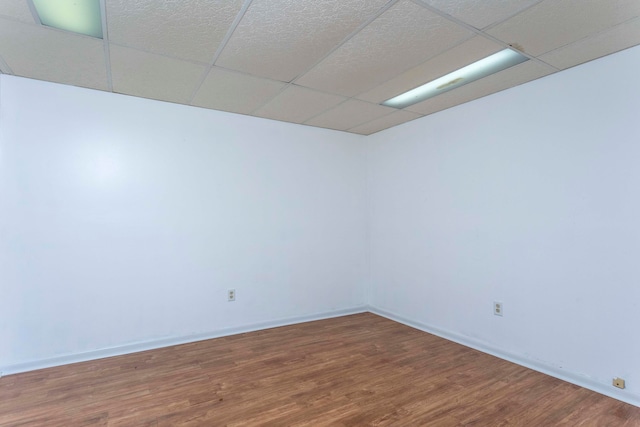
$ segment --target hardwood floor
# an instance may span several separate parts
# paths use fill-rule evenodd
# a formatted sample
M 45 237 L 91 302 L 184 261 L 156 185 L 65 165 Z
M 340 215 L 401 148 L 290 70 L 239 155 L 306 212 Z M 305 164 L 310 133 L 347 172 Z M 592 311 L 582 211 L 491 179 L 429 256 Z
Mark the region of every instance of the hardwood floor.
M 245 426 L 258 425 L 281 426 L 387 426 L 508 426 L 640 426 L 640 409 L 607 397 L 377 316 L 366 313 L 244 334 L 111 358 L 13 375 L 0 378 L 0 425 L 5 426 Z

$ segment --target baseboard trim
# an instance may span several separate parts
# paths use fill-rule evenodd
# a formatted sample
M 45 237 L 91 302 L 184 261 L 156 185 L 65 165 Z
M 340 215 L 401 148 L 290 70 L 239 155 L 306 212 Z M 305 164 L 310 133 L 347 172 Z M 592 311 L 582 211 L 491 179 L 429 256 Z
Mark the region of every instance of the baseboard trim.
M 140 342 L 127 344 L 120 346 L 96 350 L 80 353 L 70 354 L 10 365 L 0 366 L 0 377 L 30 371 L 75 363 L 140 352 L 216 338 L 243 333 L 302 323 L 367 312 L 369 307 L 363 305 L 345 309 L 287 318 L 241 326 L 242 327 L 227 328 L 209 332 L 184 336 L 178 336 Z
M 514 354 L 492 346 L 478 340 L 420 322 L 412 320 L 380 308 L 369 306 L 368 311 L 372 313 L 457 343 L 531 369 L 610 397 L 635 406 L 640 407 L 640 396 L 622 391 L 612 390 L 610 385 L 602 383 L 584 375 L 572 372 L 538 361 L 527 358 L 521 355 Z

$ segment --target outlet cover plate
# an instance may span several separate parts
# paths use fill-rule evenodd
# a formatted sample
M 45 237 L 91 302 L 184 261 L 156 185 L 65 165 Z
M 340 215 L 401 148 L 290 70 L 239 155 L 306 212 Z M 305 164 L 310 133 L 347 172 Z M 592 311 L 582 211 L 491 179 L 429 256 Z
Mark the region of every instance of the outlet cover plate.
M 503 314 L 504 310 L 503 303 L 501 302 L 494 301 L 493 306 L 493 311 L 494 315 L 503 317 Z
M 614 378 L 612 382 L 613 386 L 618 387 L 616 388 L 624 389 L 625 387 L 625 380 L 620 378 L 616 378 L 618 377 Z

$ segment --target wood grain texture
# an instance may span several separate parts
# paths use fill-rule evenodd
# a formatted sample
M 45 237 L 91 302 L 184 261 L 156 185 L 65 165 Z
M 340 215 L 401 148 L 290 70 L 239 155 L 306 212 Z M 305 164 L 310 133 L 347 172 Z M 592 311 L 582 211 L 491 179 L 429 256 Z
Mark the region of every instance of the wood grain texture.
M 253 426 L 509 426 L 640 426 L 640 409 L 585 389 L 369 313 L 294 325 L 8 376 L 0 379 L 0 426 Z

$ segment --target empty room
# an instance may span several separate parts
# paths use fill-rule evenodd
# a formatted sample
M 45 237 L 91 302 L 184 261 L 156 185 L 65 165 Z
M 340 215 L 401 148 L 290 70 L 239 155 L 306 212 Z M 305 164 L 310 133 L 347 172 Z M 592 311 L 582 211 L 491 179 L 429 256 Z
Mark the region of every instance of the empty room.
M 640 426 L 640 1 L 625 0 L 0 0 L 0 426 L 499 426 Z

